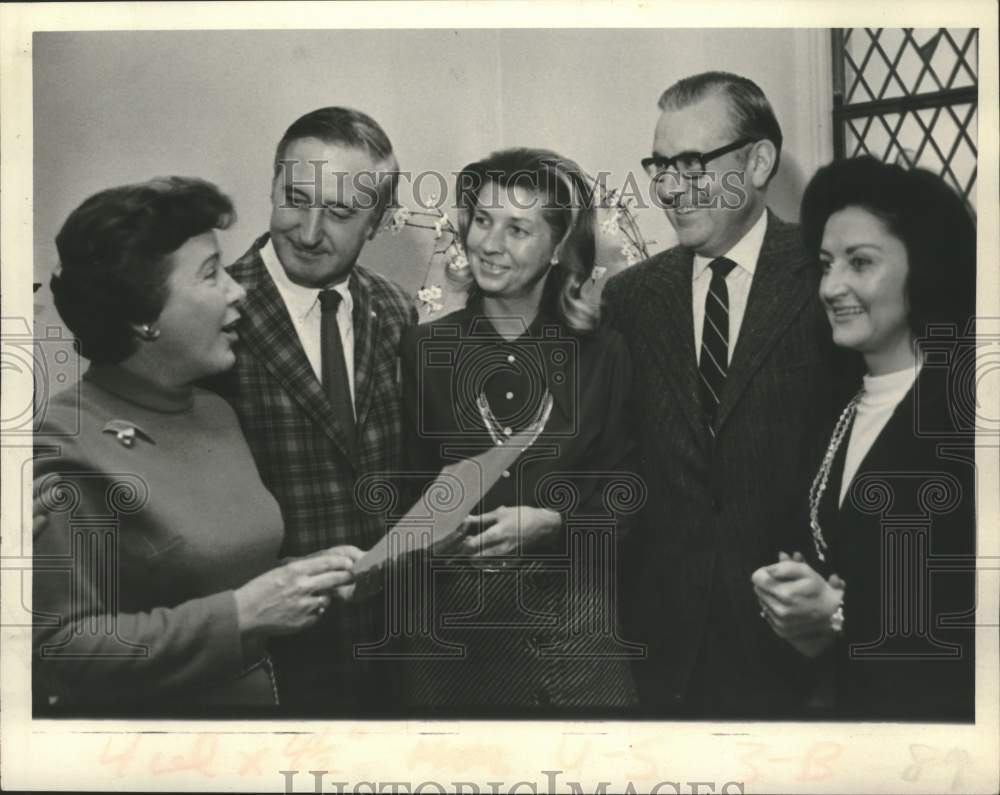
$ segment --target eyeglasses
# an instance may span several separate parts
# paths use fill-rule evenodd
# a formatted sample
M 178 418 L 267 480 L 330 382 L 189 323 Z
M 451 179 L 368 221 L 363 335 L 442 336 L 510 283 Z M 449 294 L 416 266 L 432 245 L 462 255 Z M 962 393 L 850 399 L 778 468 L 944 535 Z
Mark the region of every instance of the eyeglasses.
M 671 157 L 664 157 L 657 154 L 641 159 L 641 165 L 651 179 L 656 180 L 668 173 L 681 174 L 685 176 L 694 176 L 706 171 L 707 163 L 723 155 L 736 150 L 750 143 L 755 143 L 756 139 L 744 138 L 733 143 L 704 153 L 692 151 L 683 152 Z

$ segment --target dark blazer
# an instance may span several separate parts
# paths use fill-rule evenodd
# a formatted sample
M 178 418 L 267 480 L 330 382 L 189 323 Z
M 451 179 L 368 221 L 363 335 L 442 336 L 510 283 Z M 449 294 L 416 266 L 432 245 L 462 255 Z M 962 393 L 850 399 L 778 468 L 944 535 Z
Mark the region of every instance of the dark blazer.
M 385 518 L 378 506 L 355 492 L 358 482 L 376 473 L 390 473 L 399 469 L 401 445 L 400 395 L 397 377 L 399 340 L 404 329 L 416 323 L 416 308 L 400 287 L 358 265 L 348 281 L 353 300 L 355 396 L 357 449 L 351 454 L 324 391 L 304 353 L 286 307 L 258 252 L 269 239 L 265 234 L 229 269 L 232 277 L 247 289 L 235 366 L 219 389 L 234 405 L 263 479 L 280 504 L 285 526 L 282 555 L 299 556 L 344 543 L 368 549 L 386 532 Z M 315 708 L 329 712 L 332 707 L 362 706 L 369 666 L 353 657 L 354 644 L 380 640 L 382 604 L 378 599 L 357 604 L 332 603 L 323 620 L 308 631 L 272 644 L 283 703 Z
M 606 319 L 626 336 L 633 359 L 634 432 L 639 446 L 639 467 L 650 496 L 634 536 L 635 544 L 622 576 L 629 592 L 625 617 L 632 635 L 648 644 L 648 657 L 635 668 L 644 705 L 658 712 L 687 711 L 696 714 L 770 715 L 791 702 L 787 694 L 796 664 L 760 618 L 749 577 L 757 567 L 775 561 L 779 550 L 794 551 L 811 543 L 800 509 L 833 411 L 831 333 L 817 296 L 819 270 L 808 266 L 796 226 L 785 223 L 768 211 L 767 228 L 739 335 L 721 397 L 714 443 L 702 416 L 692 314 L 692 252 L 677 246 L 618 274 L 605 287 Z
M 829 549 L 824 573 L 836 572 L 846 581 L 844 635 L 834 649 L 835 665 L 834 689 L 837 717 L 855 720 L 974 720 L 975 499 L 974 435 L 957 429 L 947 390 L 947 372 L 925 365 L 915 385 L 902 400 L 858 467 L 842 505 L 838 507 L 847 439 L 838 451 L 820 509 L 819 522 Z
M 615 637 L 613 577 L 618 513 L 632 512 L 641 500 L 636 477 L 628 472 L 632 442 L 626 427 L 630 358 L 621 334 L 606 328 L 584 337 L 572 336 L 551 313 L 541 317 L 519 338 L 510 342 L 499 336 L 475 299 L 467 308 L 407 332 L 401 345 L 408 468 L 417 473 L 436 472 L 449 462 L 477 455 L 494 445 L 475 403 L 481 390 L 500 421 L 516 432 L 526 426 L 548 389 L 554 403 L 544 431 L 485 495 L 476 512 L 520 504 L 557 510 L 564 519 L 560 532 L 547 543 L 500 561 L 433 558 L 420 563 L 432 568 L 430 604 L 408 598 L 413 613 L 426 604 L 432 615 L 414 616 L 413 625 L 433 626 L 433 635 L 405 639 L 406 700 L 412 707 L 517 712 L 626 707 L 636 702 L 628 656 L 638 651 Z

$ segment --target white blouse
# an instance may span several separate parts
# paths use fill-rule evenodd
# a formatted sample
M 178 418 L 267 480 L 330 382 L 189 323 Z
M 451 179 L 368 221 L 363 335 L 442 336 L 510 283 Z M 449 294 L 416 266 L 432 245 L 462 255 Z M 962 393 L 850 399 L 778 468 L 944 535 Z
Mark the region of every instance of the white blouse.
M 911 388 L 919 372 L 920 364 L 895 372 L 878 376 L 865 375 L 863 379 L 864 391 L 859 401 L 847 448 L 838 504 L 842 506 L 847 490 L 863 459 L 889 420 L 895 409 Z

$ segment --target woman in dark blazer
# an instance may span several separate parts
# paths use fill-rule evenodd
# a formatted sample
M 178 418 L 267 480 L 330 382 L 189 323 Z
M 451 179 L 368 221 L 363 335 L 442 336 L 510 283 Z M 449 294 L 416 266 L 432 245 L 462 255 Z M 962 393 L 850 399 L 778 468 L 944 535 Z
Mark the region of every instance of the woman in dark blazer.
M 233 365 L 239 302 L 245 294 L 222 267 L 214 229 L 227 227 L 234 214 L 230 200 L 206 181 L 173 177 L 110 189 L 92 196 L 71 214 L 58 235 L 59 269 L 51 281 L 56 308 L 91 363 L 81 381 L 38 409 L 45 419 L 34 441 L 34 683 L 36 709 L 92 715 L 111 712 L 149 717 L 177 713 L 212 714 L 224 707 L 266 707 L 277 703 L 265 642 L 270 636 L 293 633 L 318 621 L 337 587 L 348 597 L 355 548 L 336 548 L 316 557 L 280 564 L 276 557 L 284 525 L 276 502 L 262 484 L 232 409 L 220 397 L 192 385 Z
M 594 215 L 588 185 L 575 163 L 546 150 L 510 149 L 468 166 L 458 176 L 460 232 L 470 267 L 452 276 L 470 287 L 466 308 L 410 331 L 403 339 L 402 363 L 408 469 L 429 474 L 454 461 L 475 456 L 536 423 L 544 425 L 541 435 L 484 494 L 477 511 L 465 523 L 466 536 L 454 556 L 425 558 L 418 565 L 429 567 L 432 592 L 427 615 L 419 617 L 431 631 L 406 643 L 405 683 L 410 707 L 460 708 L 467 714 L 621 708 L 635 702 L 627 658 L 638 650 L 618 639 L 615 629 L 615 542 L 620 514 L 639 508 L 641 487 L 625 470 L 632 445 L 625 428 L 630 362 L 622 337 L 598 325 L 597 309 L 580 292 L 595 267 Z
M 801 214 L 807 246 L 822 268 L 820 292 L 837 345 L 860 352 L 867 370 L 859 390 L 840 416 L 809 495 L 809 521 L 815 546 L 808 561 L 799 553 L 759 570 L 752 576 L 763 618 L 801 653 L 832 663 L 833 705 L 836 717 L 857 720 L 971 721 L 974 717 L 975 499 L 974 440 L 975 412 L 974 343 L 970 323 L 975 307 L 975 225 L 959 196 L 936 175 L 864 158 L 836 162 L 820 170 L 806 189 Z

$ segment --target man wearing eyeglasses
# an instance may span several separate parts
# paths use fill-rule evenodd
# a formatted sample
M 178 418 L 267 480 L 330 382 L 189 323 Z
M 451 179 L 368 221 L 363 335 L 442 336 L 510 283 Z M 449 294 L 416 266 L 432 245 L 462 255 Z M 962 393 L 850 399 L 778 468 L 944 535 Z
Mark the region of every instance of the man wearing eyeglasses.
M 651 156 L 642 161 L 679 244 L 614 277 L 604 291 L 606 318 L 627 337 L 634 362 L 635 434 L 648 497 L 623 565 L 624 621 L 633 636 L 647 644 L 648 656 L 635 667 L 642 704 L 657 715 L 685 717 L 763 717 L 795 714 L 804 697 L 796 658 L 771 636 L 749 582 L 753 571 L 784 552 L 805 551 L 810 542 L 804 506 L 833 408 L 830 331 L 817 298 L 819 271 L 807 263 L 796 226 L 783 221 L 766 207 L 767 188 L 779 166 L 783 134 L 767 99 L 754 82 L 729 73 L 709 72 L 682 79 L 662 94 Z

